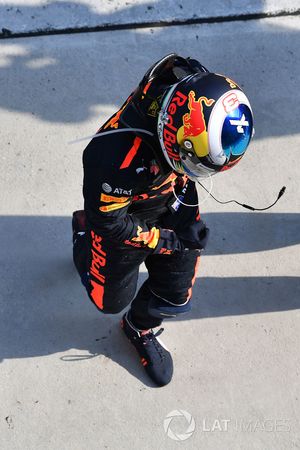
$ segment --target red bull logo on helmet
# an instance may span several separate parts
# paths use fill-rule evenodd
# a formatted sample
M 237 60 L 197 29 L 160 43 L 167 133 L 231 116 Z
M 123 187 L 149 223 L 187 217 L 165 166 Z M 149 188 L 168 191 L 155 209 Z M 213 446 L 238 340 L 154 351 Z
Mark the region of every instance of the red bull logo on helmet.
M 197 100 L 195 100 L 195 91 L 190 91 L 188 98 L 189 98 L 188 107 L 190 112 L 183 116 L 184 130 L 184 137 L 192 136 L 196 136 L 200 134 L 204 131 L 206 131 L 206 126 L 203 111 L 203 106 L 202 102 L 207 106 L 211 106 L 215 100 L 213 99 L 207 99 L 207 97 L 202 96 Z
M 182 107 L 187 101 L 187 96 L 177 90 L 171 101 L 167 109 L 167 119 L 165 122 L 162 135 L 163 143 L 165 149 L 168 155 L 171 159 L 176 161 L 180 161 L 179 155 L 174 148 L 174 144 L 177 144 L 177 140 L 176 136 L 177 130 L 176 126 L 174 126 L 174 115 L 176 114 L 178 107 Z
M 204 105 L 208 107 L 212 106 L 215 101 L 214 99 L 209 99 L 205 96 L 201 96 L 197 101 L 195 98 L 195 92 L 190 90 L 188 97 L 188 105 L 189 113 L 186 113 L 183 117 L 183 125 L 178 131 L 177 135 L 177 139 L 180 145 L 183 145 L 183 140 L 189 140 L 193 145 L 194 150 L 197 155 L 201 157 L 206 156 L 209 152 L 209 148 L 207 131 L 207 127 L 204 115 L 203 106 Z

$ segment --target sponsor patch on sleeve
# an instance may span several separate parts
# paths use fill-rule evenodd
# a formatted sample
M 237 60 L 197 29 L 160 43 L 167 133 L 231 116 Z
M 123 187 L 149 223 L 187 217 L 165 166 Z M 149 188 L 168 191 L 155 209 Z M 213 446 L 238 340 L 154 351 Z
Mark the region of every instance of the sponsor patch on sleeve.
M 112 203 L 105 206 L 101 206 L 100 205 L 99 210 L 103 212 L 107 212 L 115 210 L 120 209 L 130 204 L 130 200 L 128 200 L 128 201 L 120 203 Z
M 108 203 L 113 203 L 111 202 L 119 203 L 123 203 L 129 200 L 129 197 L 118 197 L 101 193 L 100 200 L 101 202 Z

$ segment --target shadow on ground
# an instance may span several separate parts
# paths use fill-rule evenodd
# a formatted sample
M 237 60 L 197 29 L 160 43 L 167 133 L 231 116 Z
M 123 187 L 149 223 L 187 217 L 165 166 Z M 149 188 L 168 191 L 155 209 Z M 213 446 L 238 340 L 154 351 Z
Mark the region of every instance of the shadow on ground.
M 0 219 L 2 286 L 0 297 L 1 324 L 0 329 L 0 361 L 9 358 L 22 358 L 61 353 L 60 359 L 66 363 L 93 357 L 110 358 L 147 384 L 136 357 L 117 324 L 121 316 L 100 315 L 88 299 L 72 264 L 71 245 L 70 219 L 66 217 L 33 217 L 9 216 Z M 300 308 L 300 277 L 264 277 L 222 278 L 208 277 L 198 279 L 194 288 L 200 301 L 194 302 L 193 312 L 179 320 L 184 320 L 289 310 Z M 294 245 L 300 242 L 300 214 L 207 213 L 206 220 L 216 237 L 211 243 L 208 254 L 257 252 Z M 238 237 L 236 242 L 223 235 L 218 235 L 218 225 L 221 221 L 223 230 L 234 226 Z M 279 224 L 285 224 L 281 228 L 282 232 L 276 232 Z M 146 278 L 146 273 L 141 273 L 140 282 Z M 260 230 L 260 239 L 257 238 L 257 230 Z M 242 239 L 241 235 L 247 235 L 247 239 Z
M 299 58 L 299 31 L 294 28 L 281 29 L 278 24 L 265 21 L 245 21 L 213 25 L 193 25 L 176 27 L 94 33 L 80 35 L 17 39 L 0 41 L 3 52 L 0 75 L 0 107 L 10 111 L 18 111 L 33 114 L 44 121 L 59 123 L 80 123 L 92 117 L 94 108 L 100 105 L 119 105 L 137 84 L 148 67 L 165 54 L 175 51 L 183 55 L 196 57 L 211 70 L 228 75 L 244 86 L 253 106 L 256 122 L 256 137 L 283 136 L 299 133 L 299 121 L 295 120 L 294 112 L 298 109 L 299 100 L 297 78 L 292 69 Z M 131 18 L 150 14 L 147 5 L 126 5 L 126 14 Z M 81 2 L 72 2 L 72 11 L 83 12 L 92 19 L 94 12 Z M 37 6 L 31 14 L 30 7 L 14 4 L 12 9 L 26 12 L 25 17 L 40 16 Z M 50 2 L 40 8 L 42 14 L 46 8 L 60 11 L 61 2 Z M 120 15 L 120 10 L 109 15 L 108 20 L 113 21 L 115 15 Z M 152 6 L 159 9 L 162 1 L 156 1 Z M 0 7 L 0 11 L 9 7 L 8 3 Z M 68 10 L 68 2 L 64 2 L 65 9 Z
M 6 111 L 32 114 L 45 123 L 78 124 L 93 116 L 95 107 L 120 104 L 153 61 L 172 51 L 198 58 L 211 70 L 228 74 L 244 86 L 253 104 L 257 125 L 256 137 L 285 136 L 299 133 L 299 121 L 294 119 L 299 103 L 299 92 L 296 75 L 292 71 L 299 49 L 299 29 L 277 29 L 275 22 L 260 21 L 248 23 L 220 24 L 212 26 L 200 25 L 185 27 L 158 28 L 153 30 L 129 31 L 7 40 L 1 42 L 0 107 Z M 59 353 L 64 364 L 89 357 L 109 358 L 123 366 L 136 377 L 142 377 L 139 365 L 125 339 L 120 339 L 120 331 L 116 324 L 119 317 L 101 316 L 87 298 L 72 264 L 70 222 L 66 217 L 34 217 L 13 216 L 0 218 L 1 243 L 0 342 L 0 359 L 33 357 Z M 199 292 L 200 303 L 194 305 L 193 313 L 182 320 L 277 311 L 293 310 L 300 307 L 300 277 L 271 277 L 219 278 L 207 277 L 196 281 L 195 289 Z M 205 217 L 214 237 L 207 251 L 208 255 L 234 254 L 272 250 L 299 244 L 300 214 L 210 213 Z M 11 151 L 8 142 L 3 142 L 3 151 Z M 42 148 L 39 153 L 44 157 Z

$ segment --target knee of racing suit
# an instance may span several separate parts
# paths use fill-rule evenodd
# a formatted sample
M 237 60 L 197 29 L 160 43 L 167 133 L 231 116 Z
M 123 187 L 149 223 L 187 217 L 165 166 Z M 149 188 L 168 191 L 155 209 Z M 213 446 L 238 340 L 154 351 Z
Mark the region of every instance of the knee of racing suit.
M 148 313 L 153 317 L 164 319 L 177 317 L 179 315 L 187 313 L 191 310 L 191 303 L 190 298 L 186 299 L 183 303 L 175 303 L 158 296 L 152 291 L 152 295 L 148 303 Z
M 128 307 L 129 302 L 123 298 L 118 298 L 118 296 L 115 292 L 110 295 L 109 293 L 105 292 L 105 301 L 104 298 L 104 287 L 103 285 L 92 280 L 87 277 L 87 279 L 81 279 L 83 284 L 86 288 L 88 295 L 90 299 L 94 304 L 97 308 L 100 311 L 104 314 L 117 314 L 121 312 L 127 305 Z

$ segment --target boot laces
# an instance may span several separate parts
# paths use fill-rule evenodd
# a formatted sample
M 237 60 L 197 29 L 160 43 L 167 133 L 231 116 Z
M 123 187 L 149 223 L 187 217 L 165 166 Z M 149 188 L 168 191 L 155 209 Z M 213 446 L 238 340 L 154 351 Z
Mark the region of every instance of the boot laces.
M 159 341 L 155 339 L 157 336 L 161 335 L 164 330 L 164 328 L 160 328 L 155 334 L 152 329 L 146 334 L 141 336 L 144 338 L 144 345 L 146 345 L 148 340 L 151 342 L 153 342 L 153 344 L 159 355 L 161 359 L 164 359 L 165 357 L 162 347 L 159 342 Z

